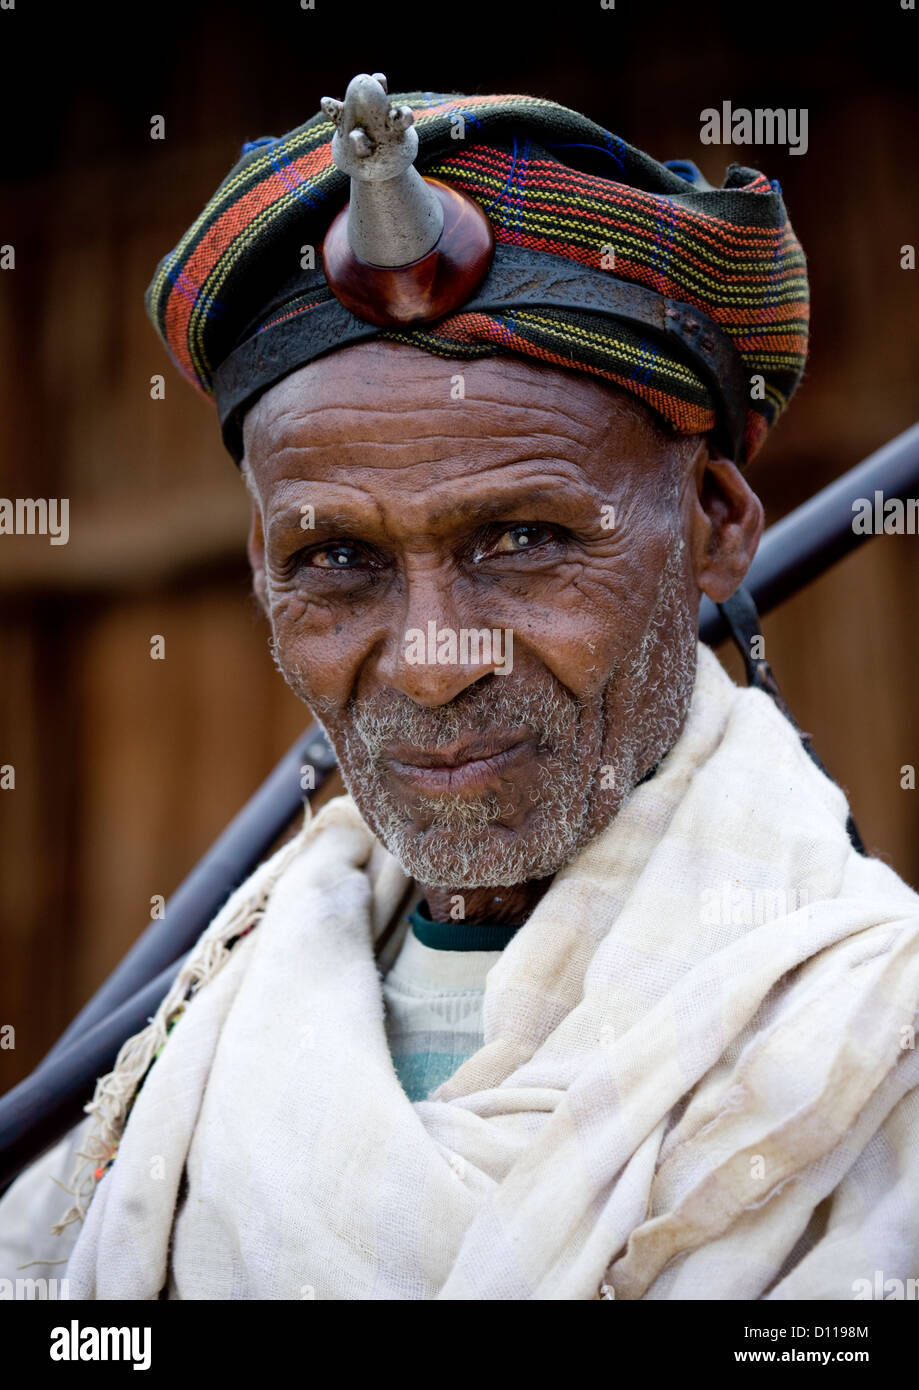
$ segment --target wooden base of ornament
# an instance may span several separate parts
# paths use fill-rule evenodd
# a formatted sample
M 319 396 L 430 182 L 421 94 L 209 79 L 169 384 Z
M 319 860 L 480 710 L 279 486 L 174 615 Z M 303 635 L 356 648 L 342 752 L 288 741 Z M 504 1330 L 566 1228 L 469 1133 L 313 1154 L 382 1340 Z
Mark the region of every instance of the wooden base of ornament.
M 357 257 L 350 246 L 347 230 L 348 206 L 340 212 L 330 226 L 323 243 L 322 254 L 325 277 L 335 296 L 357 317 L 380 327 L 394 327 L 433 321 L 454 310 L 470 299 L 483 281 L 491 263 L 494 249 L 493 226 L 478 204 L 467 195 L 435 179 L 424 180 L 436 191 L 444 210 L 444 225 L 437 243 L 427 255 L 402 267 L 378 267 Z

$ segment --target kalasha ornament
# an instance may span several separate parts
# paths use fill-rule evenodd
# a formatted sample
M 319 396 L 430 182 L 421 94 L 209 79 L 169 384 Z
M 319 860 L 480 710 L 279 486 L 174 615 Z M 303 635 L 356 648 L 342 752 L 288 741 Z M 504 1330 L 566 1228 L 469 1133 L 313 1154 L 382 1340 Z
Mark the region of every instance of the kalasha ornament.
M 395 107 L 388 98 L 384 74 L 359 74 L 349 82 L 343 102 L 326 96 L 320 105 L 335 126 L 331 153 L 336 166 L 351 177 L 351 199 L 329 227 L 322 249 L 325 278 L 337 298 L 359 318 L 382 328 L 432 321 L 459 307 L 475 293 L 488 271 L 494 251 L 494 234 L 488 218 L 473 198 L 435 179 L 422 177 L 413 166 L 419 147 L 412 109 L 406 105 Z

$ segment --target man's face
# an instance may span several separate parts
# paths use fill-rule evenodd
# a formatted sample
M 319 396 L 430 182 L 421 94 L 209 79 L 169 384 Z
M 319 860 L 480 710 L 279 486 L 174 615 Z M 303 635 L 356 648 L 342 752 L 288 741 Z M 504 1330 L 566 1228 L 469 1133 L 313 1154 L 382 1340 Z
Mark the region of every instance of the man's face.
M 674 744 L 685 718 L 694 680 L 698 590 L 686 538 L 700 439 L 667 435 L 638 402 L 590 378 L 507 356 L 458 364 L 406 346 L 376 342 L 330 355 L 287 377 L 262 397 L 245 421 L 246 458 L 256 499 L 250 548 L 257 588 L 271 620 L 275 658 L 288 683 L 321 719 L 336 749 L 344 781 L 365 820 L 411 875 L 423 884 L 460 888 L 520 883 L 554 873 L 609 822 L 638 779 Z

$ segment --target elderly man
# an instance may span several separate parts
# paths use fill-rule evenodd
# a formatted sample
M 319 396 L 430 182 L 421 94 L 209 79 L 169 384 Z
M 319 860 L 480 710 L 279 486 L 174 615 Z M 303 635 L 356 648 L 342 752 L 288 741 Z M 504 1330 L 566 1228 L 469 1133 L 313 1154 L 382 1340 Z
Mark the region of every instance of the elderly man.
M 843 793 L 809 759 L 794 727 L 763 691 L 736 687 L 696 636 L 700 594 L 725 602 L 741 584 L 762 533 L 762 507 L 741 474 L 803 372 L 807 314 L 805 266 L 775 183 L 735 165 L 715 190 L 689 165 L 661 165 L 574 113 L 532 97 L 388 96 L 375 74 L 285 139 L 252 145 L 151 284 L 147 305 L 178 365 L 217 401 L 225 440 L 251 492 L 250 562 L 280 671 L 329 731 L 349 793 L 324 807 L 235 893 L 203 936 L 150 1026 L 126 1044 L 80 1127 L 22 1177 L 0 1207 L 7 1265 L 66 1259 L 71 1297 L 338 1299 L 847 1299 L 919 1273 L 916 1016 L 919 999 L 919 898 L 884 865 L 852 848 Z M 74 1205 L 62 1210 L 52 1179 L 68 1182 Z

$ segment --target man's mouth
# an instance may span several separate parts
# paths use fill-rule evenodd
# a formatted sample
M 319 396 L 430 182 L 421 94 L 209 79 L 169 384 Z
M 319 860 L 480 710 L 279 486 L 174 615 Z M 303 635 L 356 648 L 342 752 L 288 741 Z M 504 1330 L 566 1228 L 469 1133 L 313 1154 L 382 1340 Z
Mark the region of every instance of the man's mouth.
M 432 795 L 445 792 L 475 791 L 484 789 L 534 748 L 534 740 L 528 736 L 511 735 L 505 738 L 479 739 L 451 745 L 428 751 L 412 747 L 400 746 L 387 752 L 385 760 L 397 777 L 415 790 Z

